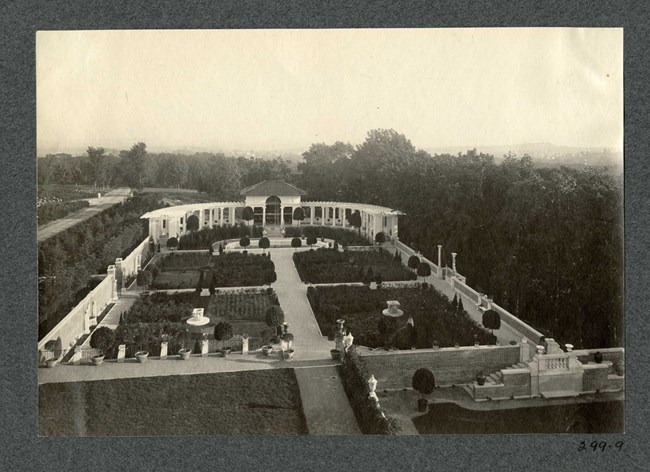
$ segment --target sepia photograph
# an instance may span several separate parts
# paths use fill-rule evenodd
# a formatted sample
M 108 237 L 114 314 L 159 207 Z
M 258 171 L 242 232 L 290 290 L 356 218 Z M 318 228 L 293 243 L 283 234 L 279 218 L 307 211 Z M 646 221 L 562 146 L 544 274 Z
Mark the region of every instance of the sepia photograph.
M 624 191 L 623 28 L 508 28 L 125 30 L 37 31 L 35 45 L 38 322 L 38 436 L 45 437 L 286 436 L 563 434 L 584 437 L 625 432 Z M 622 440 L 608 445 L 620 452 Z

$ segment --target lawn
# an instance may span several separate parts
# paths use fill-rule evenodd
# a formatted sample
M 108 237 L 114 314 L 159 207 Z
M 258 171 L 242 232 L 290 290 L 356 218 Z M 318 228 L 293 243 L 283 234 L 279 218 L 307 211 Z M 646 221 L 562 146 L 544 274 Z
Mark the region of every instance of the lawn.
M 297 434 L 307 434 L 308 430 L 301 402 L 298 385 L 292 368 L 227 373 L 119 379 L 99 381 L 46 384 L 39 386 L 39 434 L 43 436 L 165 436 Z
M 369 271 L 371 272 L 370 281 L 374 281 L 379 273 L 383 281 L 414 280 L 416 277 L 414 273 L 405 267 L 389 253 L 383 250 L 371 251 L 345 251 L 341 252 L 333 249 L 320 249 L 312 251 L 305 251 L 294 254 L 294 263 L 302 281 L 316 284 L 325 283 L 336 283 L 363 282 Z
M 379 347 L 384 345 L 384 339 L 379 333 L 378 326 L 379 320 L 383 317 L 382 310 L 386 308 L 388 300 L 398 300 L 404 313 L 398 322 L 398 326 L 404 326 L 409 316 L 413 318 L 415 327 L 414 342 L 416 348 L 431 348 L 435 340 L 442 347 L 452 347 L 457 343 L 461 345 L 474 345 L 475 337 L 481 344 L 494 343 L 495 337 L 472 320 L 464 311 L 460 312 L 452 306 L 447 297 L 430 286 L 425 290 L 418 288 L 384 288 L 373 290 L 366 286 L 343 286 L 309 287 L 307 295 L 323 335 L 332 335 L 336 318 L 345 318 L 345 326 L 355 337 L 355 344 L 371 347 Z M 411 348 L 407 344 L 401 348 Z
M 209 288 L 213 276 L 215 287 L 263 286 L 265 281 L 264 275 L 266 271 L 274 271 L 274 263 L 266 256 L 257 254 L 227 253 L 211 256 L 207 251 L 198 253 L 175 252 L 160 258 L 155 262 L 159 272 L 155 273 L 152 287 L 161 290 L 191 288 L 195 288 L 198 284 L 201 269 L 208 269 L 204 275 L 203 288 Z

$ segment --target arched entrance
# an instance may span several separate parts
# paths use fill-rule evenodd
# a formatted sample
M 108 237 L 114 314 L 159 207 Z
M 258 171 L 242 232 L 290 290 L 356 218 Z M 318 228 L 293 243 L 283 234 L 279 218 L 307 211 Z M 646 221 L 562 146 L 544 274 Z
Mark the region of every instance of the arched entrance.
M 281 225 L 281 201 L 279 197 L 274 195 L 267 198 L 266 203 L 266 225 Z

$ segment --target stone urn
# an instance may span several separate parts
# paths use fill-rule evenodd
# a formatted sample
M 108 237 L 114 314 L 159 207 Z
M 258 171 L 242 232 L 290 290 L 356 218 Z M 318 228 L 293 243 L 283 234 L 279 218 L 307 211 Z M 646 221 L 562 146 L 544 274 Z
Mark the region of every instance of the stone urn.
M 337 349 L 331 349 L 330 352 L 332 359 L 336 361 L 340 361 L 341 359 L 341 352 Z
M 295 351 L 294 349 L 288 349 L 284 351 L 283 352 L 283 359 L 289 361 L 293 359 Z
M 184 348 L 179 350 L 179 355 L 181 360 L 185 360 L 189 359 L 192 351 L 190 350 L 192 349 L 186 349 Z
M 262 351 L 265 356 L 270 356 L 273 351 L 274 351 L 274 347 L 271 345 L 266 345 L 262 347 Z
M 139 363 L 143 363 L 147 360 L 149 353 L 150 352 L 144 351 L 139 351 L 135 353 L 135 357 L 136 359 Z
M 229 347 L 223 347 L 225 348 L 221 348 L 220 351 L 222 355 L 224 358 L 228 356 L 231 352 L 231 348 Z
M 101 365 L 103 362 L 105 357 L 104 354 L 99 354 L 97 355 L 93 355 L 91 358 L 92 363 L 95 365 Z

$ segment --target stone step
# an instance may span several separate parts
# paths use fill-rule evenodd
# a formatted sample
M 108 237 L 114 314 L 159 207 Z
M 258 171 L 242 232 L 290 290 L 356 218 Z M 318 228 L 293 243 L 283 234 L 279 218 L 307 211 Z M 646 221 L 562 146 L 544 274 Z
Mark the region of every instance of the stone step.
M 501 384 L 502 382 L 501 376 L 500 373 L 493 373 L 488 376 L 487 375 L 487 380 L 491 383 L 497 384 Z
M 467 384 L 464 384 L 462 387 L 464 391 L 466 391 L 470 397 L 474 398 L 473 391 L 471 387 Z

